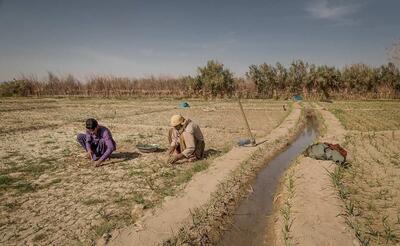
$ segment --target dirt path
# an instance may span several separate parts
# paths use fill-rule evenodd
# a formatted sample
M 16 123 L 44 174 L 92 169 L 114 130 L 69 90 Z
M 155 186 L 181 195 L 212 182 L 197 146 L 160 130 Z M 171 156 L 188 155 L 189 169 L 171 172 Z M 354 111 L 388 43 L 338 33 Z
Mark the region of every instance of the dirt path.
M 294 184 L 294 196 L 289 200 L 291 213 L 289 224 L 291 224 L 288 241 L 295 245 L 357 245 L 357 241 L 348 227 L 347 227 L 343 218 L 338 216 L 341 212 L 341 202 L 336 196 L 336 192 L 328 175 L 328 171 L 333 171 L 336 165 L 329 161 L 319 161 L 304 156 L 300 156 L 288 172 L 292 172 Z M 326 128 L 326 133 L 317 140 L 320 142 L 343 143 L 346 131 L 336 117 L 329 112 L 317 106 L 317 111 L 322 115 Z M 285 245 L 284 238 L 282 231 L 284 225 L 281 217 L 275 225 L 276 245 Z M 288 191 L 285 187 L 283 194 Z
M 205 204 L 211 198 L 211 194 L 217 190 L 219 183 L 229 176 L 230 172 L 239 166 L 244 161 L 248 159 L 250 155 L 262 147 L 268 142 L 273 142 L 278 139 L 286 137 L 290 134 L 290 130 L 296 126 L 301 114 L 300 106 L 295 105 L 295 107 L 285 120 L 264 139 L 260 139 L 259 142 L 268 141 L 256 147 L 248 148 L 234 148 L 224 156 L 217 158 L 205 172 L 199 173 L 189 182 L 180 196 L 164 201 L 161 207 L 152 212 L 148 212 L 139 222 L 134 225 L 112 233 L 112 238 L 109 243 L 111 245 L 156 245 L 167 239 L 186 222 L 190 219 L 190 212 L 196 208 Z

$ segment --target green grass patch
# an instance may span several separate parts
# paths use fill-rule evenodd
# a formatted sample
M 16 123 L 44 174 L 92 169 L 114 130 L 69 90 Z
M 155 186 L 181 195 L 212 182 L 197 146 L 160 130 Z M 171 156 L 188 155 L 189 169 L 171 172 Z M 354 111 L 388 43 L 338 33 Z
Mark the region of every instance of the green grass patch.
M 176 172 L 173 170 L 163 170 L 160 174 L 161 177 L 170 178 L 172 178 L 176 176 Z
M 207 169 L 209 167 L 209 163 L 207 160 L 204 160 L 196 162 L 190 165 L 193 165 L 188 169 L 185 170 L 177 175 L 176 180 L 176 185 L 180 185 L 188 182 L 192 177 L 195 173 L 200 172 Z
M 210 163 L 204 160 L 203 161 L 199 161 L 194 163 L 192 167 L 192 170 L 194 173 L 199 172 L 206 170 L 209 167 Z
M 16 189 L 19 193 L 23 193 L 32 192 L 36 191 L 36 187 L 29 182 L 24 180 L 21 180 L 16 178 L 10 177 L 6 175 L 2 175 L 1 177 L 0 175 L 0 189 Z
M 6 187 L 13 183 L 13 181 L 14 183 L 16 179 L 6 175 L 1 175 L 0 178 L 0 187 Z
M 184 171 L 181 173 L 177 175 L 176 181 L 176 185 L 180 185 L 186 183 L 192 178 L 193 174 L 193 173 L 190 169 L 185 171 Z

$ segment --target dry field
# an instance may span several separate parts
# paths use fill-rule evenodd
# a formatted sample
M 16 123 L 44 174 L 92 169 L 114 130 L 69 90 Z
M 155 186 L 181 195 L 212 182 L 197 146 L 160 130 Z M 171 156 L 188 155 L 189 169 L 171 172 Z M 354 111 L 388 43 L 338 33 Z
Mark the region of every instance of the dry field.
M 346 169 L 338 168 L 331 175 L 335 185 L 338 189 L 340 198 L 344 201 L 344 208 L 346 221 L 354 230 L 355 234 L 363 245 L 396 245 L 400 243 L 400 101 L 373 101 L 369 102 L 340 102 L 332 104 L 322 104 L 337 116 L 347 130 L 346 147 L 349 152 L 350 167 Z
M 177 194 L 190 179 L 194 173 L 206 169 L 213 158 L 226 152 L 242 137 L 247 136 L 237 102 L 228 100 L 210 101 L 190 100 L 191 109 L 178 109 L 179 101 L 170 99 L 161 100 L 128 99 L 44 98 L 42 99 L 0 99 L 0 161 L 0 244 L 8 245 L 21 244 L 55 245 L 90 244 L 96 238 L 117 227 L 133 223 L 143 214 L 143 210 L 157 206 L 165 197 Z M 202 129 L 206 140 L 206 148 L 210 154 L 207 159 L 196 163 L 173 166 L 166 164 L 165 153 L 141 154 L 135 148 L 136 143 L 157 143 L 166 148 L 169 117 L 177 112 L 198 122 Z M 112 161 L 97 169 L 87 160 L 83 158 L 82 151 L 76 142 L 76 133 L 83 132 L 84 120 L 89 117 L 95 117 L 102 124 L 110 128 L 117 143 L 117 150 L 113 156 Z M 256 137 L 266 135 L 285 118 L 288 112 L 282 110 L 283 101 L 245 100 L 243 104 Z

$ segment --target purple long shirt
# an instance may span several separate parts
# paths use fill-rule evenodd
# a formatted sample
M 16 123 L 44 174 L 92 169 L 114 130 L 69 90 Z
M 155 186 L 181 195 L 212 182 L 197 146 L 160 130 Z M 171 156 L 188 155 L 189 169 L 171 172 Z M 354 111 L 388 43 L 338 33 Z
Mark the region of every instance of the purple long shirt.
M 102 139 L 103 139 L 106 146 L 106 150 L 100 158 L 99 161 L 103 161 L 109 157 L 114 150 L 116 150 L 116 144 L 112 137 L 110 130 L 108 128 L 99 125 L 99 128 L 97 134 L 90 133 L 88 130 L 86 133 L 86 149 L 90 149 L 92 143 L 98 144 L 98 142 Z

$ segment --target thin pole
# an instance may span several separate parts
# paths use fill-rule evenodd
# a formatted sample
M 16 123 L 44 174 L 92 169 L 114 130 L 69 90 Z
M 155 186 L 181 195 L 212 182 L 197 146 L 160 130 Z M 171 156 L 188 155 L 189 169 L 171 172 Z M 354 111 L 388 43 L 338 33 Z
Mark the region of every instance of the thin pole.
M 248 121 L 242 106 L 240 99 L 240 96 L 238 99 L 239 106 L 241 110 L 242 114 L 246 124 L 248 132 L 252 142 L 251 141 L 252 145 L 255 145 L 256 142 L 254 137 L 251 131 Z

